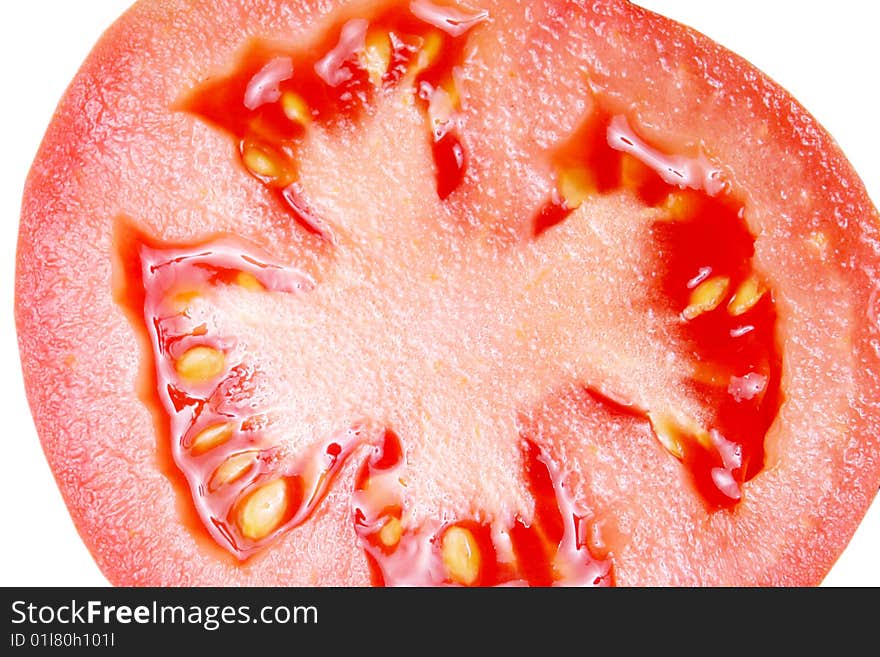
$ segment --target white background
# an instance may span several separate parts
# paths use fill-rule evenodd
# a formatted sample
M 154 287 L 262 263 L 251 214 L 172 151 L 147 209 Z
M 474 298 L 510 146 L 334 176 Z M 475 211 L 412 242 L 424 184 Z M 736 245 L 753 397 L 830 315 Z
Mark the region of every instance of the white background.
M 14 329 L 13 310 L 14 257 L 22 187 L 28 169 L 60 95 L 103 30 L 129 6 L 129 0 L 34 0 L 0 3 L 0 65 L 3 73 L 0 100 L 2 139 L 0 162 L 0 285 L 0 363 L 2 367 L 0 478 L 0 586 L 107 585 L 74 529 L 39 446 L 24 395 Z M 865 182 L 876 205 L 880 200 L 880 93 L 876 68 L 880 61 L 880 4 L 861 0 L 811 1 L 779 0 L 740 0 L 733 2 L 702 0 L 641 0 L 642 5 L 692 26 L 752 61 L 793 93 L 836 138 Z M 880 501 L 878 497 L 850 545 L 824 582 L 828 586 L 880 586 Z

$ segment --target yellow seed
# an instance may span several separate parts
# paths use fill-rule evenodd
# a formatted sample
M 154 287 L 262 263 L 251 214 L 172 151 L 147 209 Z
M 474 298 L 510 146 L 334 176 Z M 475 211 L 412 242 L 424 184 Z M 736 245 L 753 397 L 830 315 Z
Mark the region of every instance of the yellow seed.
M 189 309 L 190 305 L 194 299 L 198 298 L 199 294 L 197 291 L 191 290 L 181 290 L 171 295 L 168 299 L 169 306 L 176 312 L 182 314 L 186 313 Z
M 727 293 L 730 280 L 726 277 L 713 277 L 698 285 L 691 294 L 689 304 L 683 311 L 682 316 L 689 321 L 705 313 L 716 309 L 721 303 Z
M 677 191 L 669 194 L 661 206 L 664 214 L 664 218 L 671 221 L 678 221 L 686 219 L 696 214 L 699 206 L 699 200 L 694 193 L 684 191 Z
M 211 426 L 203 430 L 194 437 L 190 445 L 190 450 L 193 455 L 197 456 L 203 454 L 228 441 L 234 432 L 235 426 L 233 423 L 225 423 Z
M 392 547 L 398 544 L 401 538 L 403 532 L 403 528 L 402 524 L 398 518 L 391 516 L 378 532 L 378 538 L 381 543 L 387 547 Z
M 431 31 L 425 36 L 420 53 L 420 57 L 423 56 L 429 64 L 431 63 L 436 59 L 440 52 L 443 42 L 442 36 L 436 31 Z
M 709 450 L 715 449 L 715 447 L 710 434 L 706 429 L 700 427 L 693 431 L 692 436 L 701 444 L 704 449 Z
M 235 278 L 235 283 L 241 287 L 249 291 L 263 291 L 266 289 L 255 276 L 247 272 L 239 271 Z
M 745 313 L 755 306 L 765 293 L 756 277 L 751 276 L 741 284 L 728 304 L 728 312 L 733 316 L 738 316 Z
M 286 117 L 290 120 L 303 126 L 307 126 L 312 122 L 312 117 L 307 103 L 300 95 L 290 91 L 285 91 L 281 97 L 281 107 Z
M 658 414 L 648 413 L 654 432 L 662 446 L 671 454 L 678 459 L 682 459 L 684 455 L 684 451 L 681 432 L 679 426 L 672 417 L 664 414 Z
M 440 84 L 440 88 L 445 92 L 448 98 L 449 102 L 453 109 L 461 109 L 461 95 L 458 86 L 451 77 Z
M 710 449 L 713 447 L 709 432 L 692 417 L 684 416 L 679 416 L 678 421 L 679 429 L 683 436 L 695 439 L 705 448 Z
M 415 63 L 410 71 L 410 75 L 417 75 L 432 65 L 440 53 L 443 43 L 443 39 L 438 32 L 432 31 L 425 37 L 421 48 L 416 59 Z
M 564 168 L 559 171 L 557 178 L 557 186 L 560 196 L 569 209 L 577 209 L 588 198 L 596 193 L 596 184 L 594 176 L 587 169 L 576 167 L 571 168 Z
M 712 449 L 713 445 L 710 433 L 695 420 L 690 417 L 665 413 L 647 413 L 656 436 L 663 447 L 676 458 L 680 459 L 684 457 L 685 443 L 690 440 L 695 440 L 707 449 Z
M 288 503 L 288 492 L 287 485 L 284 479 L 276 479 L 259 487 L 248 495 L 239 508 L 238 517 L 238 526 L 241 533 L 245 538 L 256 541 L 263 539 L 275 530 L 281 523 L 287 511 Z
M 227 484 L 234 482 L 246 473 L 257 461 L 258 453 L 256 450 L 250 450 L 233 455 L 224 461 L 214 472 L 209 483 L 209 489 L 213 491 Z
M 244 164 L 253 174 L 263 178 L 267 178 L 272 179 L 277 178 L 282 174 L 282 169 L 280 164 L 275 157 L 257 146 L 249 145 L 244 148 L 242 156 Z
M 377 87 L 381 85 L 383 77 L 386 73 L 391 63 L 392 51 L 391 41 L 387 32 L 373 31 L 367 35 L 364 49 L 361 55 L 361 64 L 367 72 L 372 83 Z
M 620 181 L 622 186 L 632 189 L 637 188 L 646 183 L 651 172 L 650 168 L 634 156 L 627 153 L 623 153 L 621 158 L 620 173 Z
M 176 370 L 183 379 L 191 383 L 205 383 L 221 374 L 225 367 L 225 356 L 223 352 L 208 346 L 198 346 L 187 351 L 176 361 Z
M 447 529 L 442 538 L 441 553 L 442 560 L 449 576 L 452 581 L 465 585 L 470 585 L 476 582 L 479 574 L 481 559 L 479 548 L 473 535 L 469 530 L 458 526 L 454 526 Z

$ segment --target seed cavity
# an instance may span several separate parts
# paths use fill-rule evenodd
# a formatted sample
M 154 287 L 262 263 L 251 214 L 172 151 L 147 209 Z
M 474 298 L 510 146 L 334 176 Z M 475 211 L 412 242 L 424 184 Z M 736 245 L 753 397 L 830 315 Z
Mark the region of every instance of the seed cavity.
M 682 316 L 685 320 L 690 321 L 705 313 L 715 310 L 720 305 L 728 291 L 730 281 L 728 277 L 717 276 L 708 279 L 697 286 L 693 291 L 690 298 L 689 304 L 682 313 Z
M 201 455 L 227 442 L 231 437 L 235 430 L 235 424 L 231 422 L 211 426 L 203 430 L 192 439 L 190 446 L 190 452 L 195 456 Z
M 457 583 L 468 586 L 475 583 L 479 574 L 481 559 L 479 548 L 471 531 L 463 527 L 457 526 L 452 526 L 445 531 L 442 538 L 441 551 L 442 560 L 450 579 Z
M 744 281 L 739 287 L 734 295 L 729 302 L 727 307 L 729 313 L 733 316 L 739 316 L 744 314 L 753 308 L 763 296 L 765 291 L 756 277 L 753 275 Z
M 237 523 L 242 536 L 250 540 L 257 541 L 261 540 L 278 528 L 287 513 L 289 498 L 287 482 L 282 478 L 267 482 L 249 493 L 240 505 L 237 516 Z
M 226 359 L 223 352 L 208 346 L 198 346 L 187 351 L 176 361 L 176 371 L 187 382 L 193 384 L 200 384 L 205 383 L 219 376 L 224 370 L 226 366 Z

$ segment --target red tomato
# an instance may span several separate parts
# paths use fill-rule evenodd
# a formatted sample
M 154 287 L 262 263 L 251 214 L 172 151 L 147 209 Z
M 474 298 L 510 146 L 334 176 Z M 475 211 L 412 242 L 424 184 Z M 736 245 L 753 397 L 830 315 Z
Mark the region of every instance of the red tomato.
M 854 532 L 878 486 L 877 216 L 857 176 L 826 133 L 787 94 L 750 66 L 692 32 L 622 2 L 589 10 L 576 3 L 540 2 L 516 11 L 503 3 L 459 10 L 419 1 L 320 14 L 307 2 L 279 13 L 268 1 L 245 14 L 208 8 L 179 15 L 159 3 L 141 2 L 106 34 L 73 83 L 50 128 L 25 189 L 18 257 L 17 320 L 28 395 L 43 445 L 80 532 L 109 580 L 124 584 L 806 584 L 819 582 Z

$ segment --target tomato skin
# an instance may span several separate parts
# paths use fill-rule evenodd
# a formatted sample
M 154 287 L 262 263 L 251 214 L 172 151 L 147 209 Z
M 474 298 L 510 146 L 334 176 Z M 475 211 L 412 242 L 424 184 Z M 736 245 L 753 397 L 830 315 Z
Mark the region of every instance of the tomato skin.
M 26 191 L 22 222 L 25 237 L 20 244 L 17 317 L 28 390 L 43 444 L 83 534 L 110 580 L 119 584 L 236 582 L 267 583 L 339 582 L 336 571 L 311 573 L 276 553 L 242 571 L 209 544 L 200 544 L 180 525 L 179 514 L 186 512 L 162 473 L 154 469 L 151 419 L 133 396 L 138 366 L 132 347 L 132 333 L 108 295 L 106 281 L 111 278 L 109 217 L 115 212 L 113 188 L 136 190 L 136 182 L 166 175 L 150 157 L 148 136 L 126 114 L 126 99 L 143 102 L 150 117 L 164 117 L 163 103 L 175 98 L 180 88 L 200 77 L 176 65 L 168 78 L 147 78 L 130 96 L 131 50 L 126 43 L 136 35 L 144 46 L 170 16 L 157 7 L 142 4 L 114 27 L 86 65 L 64 101 L 43 146 Z M 854 172 L 829 138 L 786 94 L 704 39 L 689 34 L 676 57 L 684 61 L 700 56 L 715 64 L 725 88 L 738 88 L 738 96 L 772 108 L 763 112 L 775 140 L 757 161 L 739 153 L 741 133 L 713 128 L 724 123 L 726 96 L 707 113 L 687 112 L 673 120 L 651 105 L 657 100 L 623 82 L 606 81 L 609 99 L 631 98 L 643 125 L 663 126 L 650 137 L 674 151 L 697 133 L 734 172 L 733 178 L 756 206 L 776 207 L 780 190 L 798 188 L 789 152 L 805 151 L 794 167 L 824 172 L 825 178 L 815 184 L 839 192 L 840 201 L 814 200 L 807 214 L 815 218 L 841 211 L 862 233 L 828 226 L 832 241 L 855 262 L 872 262 L 869 239 L 876 232 L 877 216 Z M 795 542 L 753 556 L 770 563 L 749 564 L 750 547 L 742 548 L 744 564 L 697 575 L 688 563 L 673 577 L 676 583 L 737 581 L 782 584 L 817 583 L 846 541 L 874 493 L 878 476 L 876 404 L 878 398 L 877 357 L 869 348 L 877 327 L 859 324 L 848 369 L 866 418 L 849 420 L 851 440 L 845 455 L 831 444 L 813 443 L 816 453 L 830 452 L 838 463 L 828 472 L 830 487 L 814 500 L 815 510 L 799 521 L 818 525 L 809 535 L 798 534 Z M 209 217 L 202 216 L 196 192 L 185 189 L 185 175 L 181 174 L 173 202 L 185 208 L 202 235 L 234 229 L 297 258 L 310 259 L 315 240 L 265 221 L 246 208 L 257 207 L 267 216 L 274 214 L 269 202 L 249 186 L 219 183 L 222 200 Z M 285 550 L 295 552 L 313 541 L 327 541 L 347 557 L 344 583 L 362 583 L 366 574 L 346 527 L 344 491 L 336 491 L 311 527 L 287 538 Z M 192 225 L 175 219 L 170 200 L 155 199 L 144 190 L 123 205 L 170 239 L 192 237 Z M 647 28 L 672 43 L 681 44 L 681 29 L 634 9 L 612 4 L 612 20 L 624 38 Z M 767 510 L 797 505 L 789 480 L 773 478 L 773 462 L 755 500 L 771 500 L 762 510 L 743 512 L 744 524 L 758 523 Z M 80 345 L 79 327 L 61 322 L 53 343 L 37 318 L 79 316 L 78 307 L 95 307 L 97 319 L 89 330 L 107 338 L 99 344 Z M 73 278 L 62 268 L 46 267 L 44 249 L 51 243 L 63 264 L 83 255 L 96 265 L 84 280 Z M 844 292 L 877 288 L 877 279 L 866 269 L 852 271 L 843 263 L 829 266 L 844 279 Z M 192 56 L 203 72 L 221 68 L 237 40 L 234 35 L 219 38 L 216 51 Z M 184 168 L 204 157 L 213 163 L 226 144 L 206 132 L 204 149 L 183 155 Z M 137 172 L 121 172 L 101 160 L 120 157 L 116 140 L 123 138 L 133 159 L 143 165 Z M 90 81 L 98 78 L 118 95 L 83 118 L 80 109 L 95 102 Z M 145 521 L 143 532 L 130 526 L 145 496 L 157 502 L 157 514 Z M 855 293 L 847 297 L 853 315 L 868 315 L 874 297 Z M 807 300 L 795 293 L 783 300 L 791 316 L 808 312 Z M 735 525 L 719 529 L 732 548 L 753 541 L 755 536 L 735 535 Z M 42 390 L 46 365 L 65 394 L 63 400 Z M 770 443 L 778 459 L 796 450 L 790 435 Z M 763 232 L 785 232 L 768 216 L 759 214 L 749 219 Z M 792 284 L 814 290 L 810 274 L 790 265 Z M 792 481 L 805 480 L 814 467 L 806 456 L 796 464 Z M 632 67 L 629 80 L 650 54 L 633 52 L 622 64 Z M 97 418 L 88 414 L 98 396 L 110 407 Z M 656 577 L 633 565 L 630 584 Z M 89 376 L 66 362 L 68 354 L 88 365 Z M 785 255 L 771 244 L 762 256 L 769 261 Z M 693 99 L 668 98 L 668 106 L 690 107 Z M 83 435 L 97 436 L 99 442 L 83 453 Z M 180 128 L 176 119 L 159 124 L 170 133 Z M 49 292 L 63 283 L 70 291 L 58 297 Z M 771 177 L 775 185 L 753 185 L 751 181 Z M 717 565 L 709 546 L 701 557 Z M 305 4 L 293 10 L 307 17 L 311 10 Z M 670 515 L 684 526 L 696 519 Z M 822 300 L 840 290 L 819 290 Z M 100 487 L 118 490 L 111 496 L 101 495 Z M 223 215 L 245 219 L 224 224 Z M 65 244 L 63 235 L 71 235 L 76 247 Z M 767 165 L 783 163 L 768 176 Z M 120 373 L 124 373 L 125 391 L 119 388 Z M 751 79 L 753 87 L 743 87 L 742 78 Z M 84 214 L 81 198 L 91 205 Z M 795 265 L 794 255 L 783 260 Z

